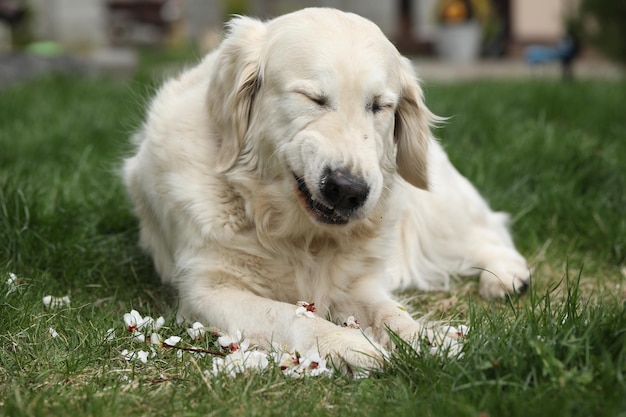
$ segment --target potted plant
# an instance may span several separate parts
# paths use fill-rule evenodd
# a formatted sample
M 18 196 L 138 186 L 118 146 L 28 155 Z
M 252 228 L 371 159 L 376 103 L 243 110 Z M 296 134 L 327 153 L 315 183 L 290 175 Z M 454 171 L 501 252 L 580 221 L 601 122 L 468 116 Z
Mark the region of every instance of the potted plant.
M 441 0 L 436 8 L 438 27 L 435 40 L 435 49 L 439 56 L 447 61 L 466 62 L 475 60 L 480 56 L 482 41 L 483 26 L 489 18 L 491 11 L 490 0 Z

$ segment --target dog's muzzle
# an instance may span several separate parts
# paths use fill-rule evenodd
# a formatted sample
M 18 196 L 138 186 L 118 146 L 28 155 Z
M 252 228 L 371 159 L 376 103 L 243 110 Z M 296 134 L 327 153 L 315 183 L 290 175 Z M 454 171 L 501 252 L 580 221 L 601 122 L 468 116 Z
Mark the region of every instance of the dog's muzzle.
M 328 167 L 318 182 L 319 198 L 314 197 L 302 177 L 293 174 L 297 184 L 298 192 L 308 211 L 319 222 L 332 225 L 338 225 L 347 224 L 355 215 L 357 211 L 366 201 L 370 190 L 369 186 L 363 178 L 354 175 L 345 169 L 332 170 Z

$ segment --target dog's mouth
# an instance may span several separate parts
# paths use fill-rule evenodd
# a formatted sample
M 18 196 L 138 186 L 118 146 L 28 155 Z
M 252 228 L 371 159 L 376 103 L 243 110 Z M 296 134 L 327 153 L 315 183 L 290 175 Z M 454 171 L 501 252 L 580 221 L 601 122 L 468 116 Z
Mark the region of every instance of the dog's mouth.
M 321 200 L 314 198 L 303 179 L 292 173 L 297 185 L 298 194 L 301 201 L 309 213 L 314 216 L 315 219 L 321 223 L 332 225 L 343 225 L 349 223 L 350 217 L 337 211 L 336 209 L 326 204 Z

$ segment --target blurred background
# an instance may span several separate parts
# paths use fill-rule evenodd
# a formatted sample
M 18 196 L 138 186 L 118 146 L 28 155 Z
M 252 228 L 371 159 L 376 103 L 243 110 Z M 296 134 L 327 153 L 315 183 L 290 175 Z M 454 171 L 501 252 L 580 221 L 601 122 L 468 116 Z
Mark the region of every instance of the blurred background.
M 424 79 L 462 79 L 472 77 L 548 76 L 617 78 L 623 76 L 623 64 L 626 60 L 626 0 L 282 0 L 0 0 L 0 84 L 47 71 L 70 71 L 97 72 L 121 77 L 130 76 L 137 67 L 138 53 L 147 48 L 158 51 L 194 50 L 204 54 L 218 45 L 224 23 L 233 13 L 269 18 L 308 6 L 327 6 L 357 13 L 376 22 L 404 54 L 414 57 Z

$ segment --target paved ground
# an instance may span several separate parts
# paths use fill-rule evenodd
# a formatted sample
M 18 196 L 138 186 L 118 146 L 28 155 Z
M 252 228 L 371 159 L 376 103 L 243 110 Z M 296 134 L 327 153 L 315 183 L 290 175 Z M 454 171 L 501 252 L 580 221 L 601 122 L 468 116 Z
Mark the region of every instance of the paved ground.
M 0 53 L 0 88 L 23 82 L 38 77 L 50 74 L 61 74 L 83 76 L 106 76 L 122 80 L 130 79 L 138 67 L 138 58 L 135 50 L 118 48 L 104 48 L 86 57 L 80 57 L 68 54 L 64 54 L 52 56 L 42 56 L 25 52 L 18 52 Z
M 522 60 L 483 60 L 471 63 L 451 63 L 433 59 L 418 58 L 413 60 L 417 68 L 419 76 L 426 82 L 452 82 L 479 79 L 505 79 L 528 78 L 543 78 L 558 79 L 562 76 L 560 64 L 556 63 L 536 65 L 531 65 Z M 626 77 L 625 69 L 610 62 L 594 59 L 578 60 L 574 66 L 574 77 L 581 79 L 622 79 Z
M 137 54 L 133 50 L 112 48 L 99 51 L 87 59 L 65 55 L 46 58 L 25 53 L 16 53 L 0 54 L 0 87 L 10 85 L 49 73 L 60 73 L 80 75 L 105 75 L 122 80 L 129 79 L 137 68 Z M 531 65 L 521 60 L 485 60 L 469 63 L 452 63 L 430 58 L 415 58 L 414 62 L 418 70 L 419 76 L 426 82 L 454 82 L 481 79 L 501 79 L 540 78 L 557 79 L 561 78 L 561 69 L 558 63 L 537 65 Z M 610 62 L 596 59 L 583 59 L 576 62 L 574 68 L 574 76 L 579 79 L 626 79 L 626 70 Z

